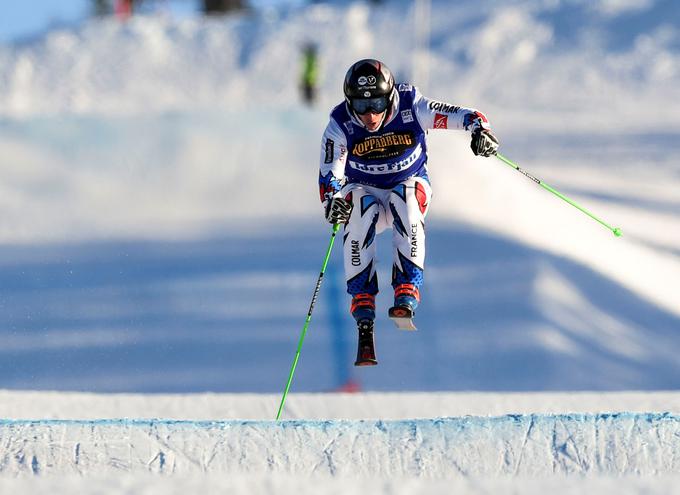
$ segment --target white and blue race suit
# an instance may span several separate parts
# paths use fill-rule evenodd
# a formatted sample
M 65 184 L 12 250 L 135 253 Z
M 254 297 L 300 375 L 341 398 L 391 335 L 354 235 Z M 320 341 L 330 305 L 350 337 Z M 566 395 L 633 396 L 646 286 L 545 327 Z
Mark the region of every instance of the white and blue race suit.
M 390 226 L 393 228 L 393 259 L 392 284 L 395 288 L 403 284 L 412 284 L 417 290 L 422 286 L 425 254 L 425 239 L 424 220 L 430 203 L 431 191 L 427 171 L 427 131 L 431 129 L 457 129 L 470 131 L 473 125 L 489 129 L 488 120 L 479 111 L 429 99 L 409 84 L 398 84 L 394 102 L 381 127 L 373 132 L 369 132 L 344 101 L 333 109 L 322 139 L 319 180 L 320 196 L 324 206 L 333 197 L 342 196 L 353 204 L 351 216 L 345 227 L 343 242 L 345 271 L 348 293 L 354 295 L 365 293 L 376 294 L 378 289 L 375 261 L 375 236 Z

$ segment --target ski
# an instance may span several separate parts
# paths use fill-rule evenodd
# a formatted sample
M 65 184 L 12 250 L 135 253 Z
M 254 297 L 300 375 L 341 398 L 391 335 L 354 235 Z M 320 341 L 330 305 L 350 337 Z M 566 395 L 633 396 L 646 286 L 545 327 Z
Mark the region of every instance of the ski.
M 394 306 L 390 308 L 388 314 L 390 319 L 394 322 L 398 329 L 408 331 L 416 331 L 417 329 L 413 322 L 414 311 L 409 307 L 405 306 Z
M 357 358 L 355 362 L 355 366 L 373 366 L 378 364 L 375 354 L 373 326 L 373 320 L 363 319 L 358 322 L 358 326 L 359 336 L 358 343 Z

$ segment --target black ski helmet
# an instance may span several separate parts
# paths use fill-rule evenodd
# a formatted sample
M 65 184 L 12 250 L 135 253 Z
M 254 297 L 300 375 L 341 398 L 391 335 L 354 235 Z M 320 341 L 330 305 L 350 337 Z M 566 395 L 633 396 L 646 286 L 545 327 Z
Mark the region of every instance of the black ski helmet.
M 386 65 L 379 61 L 374 59 L 363 59 L 352 65 L 347 72 L 344 82 L 344 95 L 350 107 L 358 113 L 365 113 L 356 109 L 353 104 L 356 100 L 374 100 L 376 101 L 383 100 L 386 104 L 385 110 L 391 105 L 394 95 L 394 78 L 390 70 Z

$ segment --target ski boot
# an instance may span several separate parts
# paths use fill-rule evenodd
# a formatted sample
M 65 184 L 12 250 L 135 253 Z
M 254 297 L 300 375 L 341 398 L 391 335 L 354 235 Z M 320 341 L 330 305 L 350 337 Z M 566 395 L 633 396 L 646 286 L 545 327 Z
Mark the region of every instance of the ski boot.
M 353 296 L 350 309 L 352 315 L 357 322 L 363 319 L 375 320 L 375 295 L 366 293 L 361 293 Z
M 388 315 L 399 329 L 406 330 L 417 330 L 412 320 L 415 315 L 415 310 L 419 302 L 419 290 L 412 284 L 401 284 L 395 288 L 395 293 L 394 306 L 389 309 Z
M 358 340 L 358 345 L 357 358 L 355 362 L 355 366 L 373 366 L 378 364 L 375 354 L 374 343 L 374 335 L 373 331 L 374 323 L 372 319 L 362 319 L 357 322 L 359 335 Z

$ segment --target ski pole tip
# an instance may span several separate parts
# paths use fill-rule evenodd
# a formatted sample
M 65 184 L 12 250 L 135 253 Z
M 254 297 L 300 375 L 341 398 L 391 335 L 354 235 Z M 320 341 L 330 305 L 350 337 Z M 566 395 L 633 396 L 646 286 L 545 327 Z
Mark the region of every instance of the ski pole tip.
M 622 236 L 622 232 L 620 228 L 619 229 L 618 227 L 613 229 L 613 232 L 616 237 L 620 237 Z

